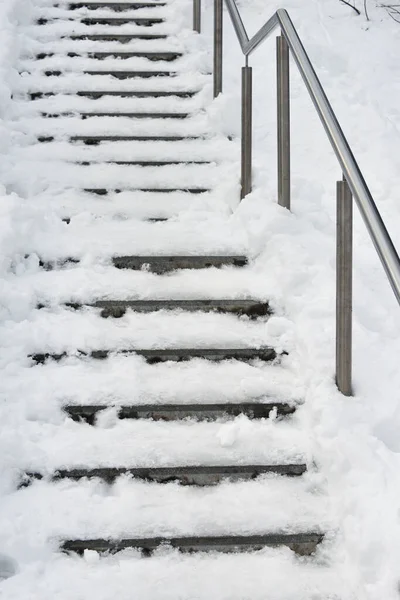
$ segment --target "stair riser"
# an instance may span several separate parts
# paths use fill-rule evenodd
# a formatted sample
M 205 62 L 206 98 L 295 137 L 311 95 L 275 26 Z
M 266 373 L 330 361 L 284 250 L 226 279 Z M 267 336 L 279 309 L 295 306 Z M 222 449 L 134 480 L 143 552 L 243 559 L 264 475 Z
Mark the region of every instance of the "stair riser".
M 99 301 L 92 305 L 86 305 L 94 308 L 98 308 L 102 309 L 101 316 L 119 318 L 123 316 L 127 310 L 131 310 L 135 312 L 150 313 L 162 310 L 181 310 L 187 312 L 213 312 L 246 316 L 253 318 L 269 316 L 272 312 L 268 304 L 254 301 L 231 301 L 227 300 L 215 301 L 153 301 Z M 79 310 L 84 306 L 68 302 L 67 306 Z
M 144 79 L 156 77 L 173 77 L 177 74 L 173 72 L 159 71 L 100 71 L 83 71 L 83 75 L 96 76 L 107 76 L 112 77 L 119 80 L 134 79 Z M 62 71 L 55 70 L 53 71 L 47 70 L 42 73 L 48 77 L 58 77 L 64 74 Z
M 88 166 L 96 164 L 111 164 L 121 166 L 138 166 L 147 168 L 172 166 L 179 165 L 205 165 L 212 164 L 205 161 L 203 162 L 198 161 L 186 162 L 182 161 L 168 162 L 136 161 L 127 161 L 99 160 L 94 161 L 68 161 L 68 162 L 82 166 Z
M 149 27 L 155 25 L 164 23 L 164 19 L 160 18 L 137 18 L 127 17 L 115 18 L 91 17 L 89 18 L 84 18 L 80 20 L 81 23 L 88 26 L 96 25 L 100 25 L 119 26 L 127 24 L 133 24 L 138 26 Z
M 72 112 L 54 113 L 46 113 L 42 112 L 41 116 L 45 118 L 52 118 L 79 117 L 83 120 L 90 118 L 110 117 L 117 118 L 150 119 L 185 119 L 189 117 L 190 113 L 102 113 L 98 112 L 88 113 L 76 113 Z
M 164 34 L 85 34 L 81 35 L 77 35 L 65 36 L 60 39 L 69 39 L 75 41 L 116 41 L 122 44 L 130 42 L 134 40 L 154 40 L 167 39 L 168 36 Z
M 82 119 L 97 117 L 112 117 L 119 118 L 117 117 L 140 119 L 185 119 L 189 117 L 191 113 L 79 113 Z
M 202 269 L 214 267 L 218 268 L 226 266 L 244 267 L 247 263 L 247 258 L 238 256 L 236 257 L 198 257 L 194 256 L 184 257 L 162 257 L 158 260 L 154 257 L 136 257 L 125 256 L 113 258 L 113 263 L 116 268 L 136 270 L 148 269 L 151 273 L 162 274 L 180 269 Z
M 237 404 L 183 405 L 147 406 L 124 406 L 116 410 L 119 419 L 151 419 L 155 421 L 176 421 L 190 418 L 200 421 L 213 421 L 219 419 L 234 418 L 240 415 L 244 415 L 251 419 L 257 419 L 268 418 L 275 409 L 278 415 L 283 416 L 291 414 L 295 412 L 295 408 L 287 404 L 257 404 L 252 403 L 248 404 Z M 84 421 L 89 424 L 94 424 L 97 416 L 104 410 L 108 408 L 107 406 L 70 406 L 63 409 L 75 421 Z
M 106 196 L 111 193 L 116 194 L 120 193 L 124 191 L 141 192 L 167 194 L 175 192 L 191 194 L 200 194 L 207 193 L 211 190 L 199 188 L 199 189 L 167 188 L 169 189 L 155 188 L 136 188 L 116 189 L 107 189 L 101 188 L 97 189 L 89 188 L 85 188 L 83 191 L 87 193 L 92 194 L 103 196 Z
M 226 349 L 212 350 L 183 349 L 181 350 L 122 350 L 118 351 L 106 350 L 93 351 L 89 354 L 84 352 L 78 351 L 82 357 L 88 356 L 97 360 L 106 360 L 111 354 L 132 355 L 140 356 L 149 364 L 158 364 L 166 362 L 186 362 L 195 358 L 199 358 L 214 362 L 219 362 L 227 360 L 237 360 L 243 362 L 258 360 L 266 362 L 274 360 L 277 356 L 275 350 L 271 348 L 267 348 L 260 350 L 248 349 L 224 350 Z M 57 354 L 47 353 L 38 353 L 29 356 L 37 364 L 43 364 L 48 360 L 60 361 L 68 356 L 66 353 Z
M 123 18 L 105 17 L 99 17 L 97 18 L 81 18 L 78 22 L 84 25 L 90 26 L 97 25 L 119 26 L 127 24 L 131 24 L 139 26 L 150 27 L 154 25 L 163 23 L 165 19 L 159 18 L 141 18 L 127 17 Z M 42 26 L 58 22 L 60 20 L 56 17 L 52 18 L 41 18 L 36 21 L 36 24 Z M 76 22 L 76 20 L 67 18 L 62 21 Z
M 106 8 L 107 9 L 113 10 L 116 12 L 122 12 L 126 10 L 135 10 L 145 8 L 153 8 L 164 7 L 167 5 L 164 3 L 115 3 L 111 2 L 107 3 L 84 2 L 80 3 L 73 3 L 68 5 L 68 10 L 74 10 L 82 8 L 87 8 L 93 10 L 102 9 Z
M 110 484 L 114 483 L 120 476 L 130 476 L 137 480 L 163 484 L 174 482 L 186 486 L 193 486 L 204 487 L 218 485 L 224 481 L 237 482 L 250 481 L 266 474 L 273 474 L 291 477 L 303 476 L 307 468 L 305 464 L 291 464 L 287 465 L 228 467 L 213 467 L 207 468 L 201 467 L 146 469 L 137 469 L 133 468 L 115 469 L 110 468 L 63 470 L 58 471 L 51 479 L 54 481 L 64 479 L 79 481 L 83 479 L 100 479 Z M 43 479 L 41 475 L 36 473 L 27 473 L 24 481 L 25 485 L 30 481 Z
M 93 91 L 79 91 L 75 93 L 71 93 L 63 90 L 59 95 L 78 96 L 93 99 L 97 99 L 106 96 L 111 96 L 125 98 L 164 98 L 168 97 L 187 98 L 193 97 L 198 92 L 164 92 L 158 91 L 154 92 L 138 91 L 101 91 L 97 92 Z M 44 98 L 53 97 L 57 95 L 55 92 L 34 92 L 29 94 L 29 96 L 32 101 Z
M 72 136 L 68 139 L 72 142 L 81 142 L 87 145 L 98 145 L 104 142 L 125 142 L 129 141 L 150 142 L 174 142 L 189 141 L 195 139 L 203 139 L 201 138 L 192 137 L 172 136 L 108 136 Z M 39 136 L 36 140 L 40 143 L 50 143 L 56 140 L 54 137 L 46 136 Z
M 266 547 L 286 546 L 300 555 L 311 555 L 316 551 L 318 544 L 323 541 L 323 535 L 318 533 L 308 534 L 272 534 L 249 536 L 233 536 L 206 538 L 159 538 L 145 539 L 99 540 L 67 540 L 61 546 L 61 550 L 75 552 L 82 555 L 85 549 L 92 550 L 102 553 L 114 553 L 131 548 L 142 550 L 144 555 L 150 555 L 159 548 L 167 546 L 189 553 L 198 552 L 209 552 L 230 553 L 259 551 Z
M 194 269 L 221 268 L 226 266 L 243 267 L 247 265 L 247 258 L 243 256 L 236 256 L 232 257 L 226 256 L 217 256 L 199 257 L 195 256 L 183 257 L 178 256 L 174 257 L 141 257 L 124 256 L 112 258 L 113 266 L 120 269 L 139 270 L 145 270 L 152 273 L 161 275 L 167 273 L 177 270 L 186 269 Z M 71 265 L 79 264 L 79 259 L 69 257 L 65 259 L 54 262 L 39 260 L 39 266 L 45 270 L 50 270 L 62 268 Z M 160 190 L 155 191 L 160 192 Z
M 123 52 L 119 51 L 97 52 L 90 51 L 92 52 L 67 52 L 66 55 L 70 58 L 88 57 L 100 60 L 108 58 L 118 58 L 122 59 L 137 58 L 145 58 L 154 62 L 163 61 L 170 62 L 176 60 L 182 56 L 182 53 L 166 52 Z M 52 52 L 50 53 L 39 53 L 35 59 L 40 60 L 53 57 L 56 53 Z

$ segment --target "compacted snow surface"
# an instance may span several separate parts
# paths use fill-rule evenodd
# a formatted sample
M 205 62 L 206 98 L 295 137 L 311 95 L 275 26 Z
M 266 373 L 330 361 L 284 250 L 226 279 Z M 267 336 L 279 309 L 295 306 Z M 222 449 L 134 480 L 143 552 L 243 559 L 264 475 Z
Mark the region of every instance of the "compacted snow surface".
M 51 17 L 51 2 L 40 0 L 2 0 L 0 11 L 0 388 L 0 596 L 3 600 L 196 598 L 305 600 L 360 598 L 393 600 L 398 597 L 400 580 L 400 372 L 400 312 L 364 226 L 355 209 L 354 330 L 354 398 L 342 398 L 334 384 L 335 282 L 335 183 L 342 174 L 294 64 L 292 68 L 292 213 L 276 205 L 276 120 L 274 39 L 270 39 L 250 58 L 254 69 L 254 192 L 238 205 L 241 52 L 225 12 L 224 94 L 211 100 L 212 1 L 203 0 L 203 36 L 190 32 L 191 0 L 172 0 L 159 12 L 170 19 L 157 30 L 171 33 L 170 39 L 130 43 L 123 49 L 186 50 L 173 81 L 157 81 L 158 88 L 202 90 L 193 100 L 164 99 L 163 109 L 196 111 L 189 121 L 163 124 L 162 135 L 207 135 L 207 140 L 176 142 L 173 157 L 162 142 L 144 146 L 104 144 L 89 151 L 101 160 L 189 158 L 212 162 L 204 167 L 179 165 L 152 173 L 110 165 L 100 171 L 91 166 L 84 171 L 64 159 L 85 161 L 86 146 L 68 147 L 67 135 L 96 134 L 96 120 L 43 120 L 22 94 L 53 89 L 56 83 L 37 74 L 31 60 L 45 42 L 48 51 L 68 51 L 73 42 L 59 38 L 58 24 L 42 29 L 32 23 L 38 6 Z M 336 0 L 239 0 L 239 7 L 250 36 L 280 7 L 288 9 L 354 151 L 395 244 L 400 249 L 400 210 L 398 201 L 400 178 L 400 26 L 370 0 L 370 22 Z M 307 461 L 311 472 L 300 482 L 261 479 L 244 488 L 227 483 L 215 489 L 195 490 L 168 484 L 156 495 L 154 485 L 121 478 L 113 487 L 97 482 L 37 482 L 25 490 L 15 491 L 19 470 L 51 472 L 54 468 L 116 463 L 166 466 L 176 463 L 184 452 L 189 463 Z M 57 539 L 70 536 L 149 535 L 248 533 L 295 526 L 301 531 L 310 528 L 329 532 L 323 548 L 315 559 L 298 559 L 288 549 L 267 549 L 253 555 L 183 556 L 164 548 L 146 562 L 135 551 L 104 558 L 87 551 L 83 559 L 57 553 Z M 164 424 L 117 422 L 115 409 L 104 411 L 95 428 L 67 421 L 59 407 L 66 403 L 186 402 L 250 400 L 265 395 L 301 406 L 289 424 L 274 420 L 253 424 L 243 417 L 232 422 Z M 90 301 L 101 298 L 180 298 L 184 289 L 186 298 L 254 297 L 270 301 L 276 314 L 261 324 L 222 315 L 198 315 L 196 322 L 179 312 L 141 315 L 128 314 L 116 323 L 105 321 L 93 309 L 76 313 L 58 303 Z M 172 369 L 170 365 L 148 366 L 138 357 L 112 355 L 107 367 L 79 359 L 73 352 L 103 348 L 205 346 L 213 343 L 227 347 L 270 346 L 289 352 L 279 367 L 252 368 L 248 365 L 205 365 L 201 359 Z M 149 273 L 116 271 L 110 264 L 112 254 L 247 253 L 252 263 L 244 270 L 175 273 L 163 279 Z M 85 192 L 67 189 L 71 178 L 82 188 L 128 185 L 132 177 L 145 187 L 214 187 L 209 194 L 188 200 L 177 191 L 164 203 L 150 192 L 118 194 L 118 212 L 110 197 L 92 199 Z M 95 79 L 71 74 L 58 80 L 57 91 L 98 89 Z M 62 368 L 52 363 L 32 369 L 29 353 L 68 352 Z M 69 256 L 82 261 L 54 272 L 41 271 L 38 260 L 59 260 Z M 47 69 L 67 69 L 85 58 L 67 58 L 48 58 Z M 39 99 L 36 106 L 47 113 L 62 107 L 63 96 Z M 157 110 L 157 100 L 130 100 L 128 110 Z M 130 122 L 109 123 L 108 133 L 129 135 Z M 101 106 L 123 112 L 128 102 L 107 97 Z M 149 224 L 141 217 L 172 216 L 167 224 Z M 65 106 L 85 110 L 85 99 L 65 99 Z M 151 135 L 152 123 L 138 124 L 133 133 Z M 36 134 L 54 136 L 51 146 L 36 143 Z M 110 79 L 101 77 L 102 89 L 113 88 Z M 128 66 L 145 68 L 138 58 Z M 67 226 L 60 218 L 77 216 Z M 118 90 L 130 84 L 119 80 Z

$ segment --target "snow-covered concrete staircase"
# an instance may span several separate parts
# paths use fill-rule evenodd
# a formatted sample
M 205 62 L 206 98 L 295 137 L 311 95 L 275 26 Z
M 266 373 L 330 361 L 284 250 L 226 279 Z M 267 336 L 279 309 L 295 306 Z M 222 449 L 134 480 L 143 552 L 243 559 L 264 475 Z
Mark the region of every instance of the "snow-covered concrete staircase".
M 286 357 L 259 274 L 247 257 L 247 238 L 220 198 L 237 192 L 237 143 L 213 132 L 203 108 L 210 100 L 209 76 L 199 70 L 196 53 L 189 52 L 178 35 L 172 2 L 85 2 L 38 6 L 30 56 L 21 59 L 22 76 L 14 97 L 19 109 L 18 126 L 29 142 L 16 150 L 8 182 L 49 214 L 47 228 L 30 243 L 39 260 L 32 284 L 37 290 L 38 304 L 34 323 L 29 323 L 31 339 L 30 368 L 26 384 L 32 392 L 32 421 L 27 424 L 36 449 L 27 457 L 16 506 L 27 505 L 41 533 L 31 544 L 42 557 L 49 546 L 57 559 L 37 597 L 48 598 L 58 587 L 49 583 L 58 571 L 69 590 L 68 598 L 143 598 L 262 598 L 334 597 L 335 574 L 322 564 L 297 561 L 292 551 L 304 556 L 315 553 L 329 525 L 325 499 L 318 493 L 307 431 L 295 411 L 302 399 L 285 366 Z M 73 558 L 72 552 L 83 554 L 86 560 Z

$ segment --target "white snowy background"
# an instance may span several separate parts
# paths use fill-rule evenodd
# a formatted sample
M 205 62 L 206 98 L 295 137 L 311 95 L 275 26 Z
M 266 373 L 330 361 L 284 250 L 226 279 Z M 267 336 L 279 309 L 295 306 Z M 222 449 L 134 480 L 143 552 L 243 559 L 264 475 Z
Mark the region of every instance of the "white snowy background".
M 275 41 L 271 38 L 250 59 L 254 69 L 254 192 L 239 205 L 231 218 L 235 228 L 246 237 L 251 256 L 257 256 L 256 273 L 264 279 L 284 323 L 290 322 L 292 341 L 290 359 L 303 379 L 298 391 L 304 398 L 303 419 L 308 425 L 314 459 L 327 482 L 333 513 L 341 527 L 341 547 L 351 578 L 359 579 L 360 593 L 371 600 L 393 600 L 399 596 L 400 570 L 400 377 L 399 367 L 400 333 L 400 312 L 365 228 L 355 209 L 354 328 L 354 398 L 343 398 L 334 386 L 335 274 L 335 181 L 341 178 L 340 170 L 296 69 L 292 65 L 292 213 L 288 213 L 276 205 Z M 250 36 L 281 6 L 289 11 L 360 165 L 395 244 L 400 249 L 400 26 L 371 1 L 369 5 L 370 22 L 336 0 L 288 0 L 283 4 L 270 0 L 239 0 L 240 9 Z M 31 317 L 37 292 L 25 284 L 23 296 L 15 280 L 23 273 L 36 268 L 24 259 L 27 240 L 48 231 L 44 211 L 7 190 L 0 182 L 0 338 L 4 344 L 0 358 L 7 379 L 12 379 L 14 354 L 10 350 L 10 332 L 27 331 L 32 318 L 33 336 L 40 341 L 42 320 Z M 33 4 L 25 0 L 3 0 L 0 5 L 0 153 L 7 165 L 10 149 L 20 143 L 21 135 L 13 122 L 12 88 L 18 84 L 17 61 Z M 208 124 L 222 133 L 240 134 L 240 82 L 241 52 L 228 19 L 225 13 L 224 94 L 208 107 Z M 203 0 L 204 36 L 200 42 L 189 35 L 187 42 L 207 53 L 210 65 L 212 0 Z M 7 406 L 1 404 L 0 461 L 4 461 L 16 443 L 7 424 Z M 31 349 L 30 335 L 17 338 L 18 353 Z M 187 22 L 190 26 L 190 11 L 185 6 Z

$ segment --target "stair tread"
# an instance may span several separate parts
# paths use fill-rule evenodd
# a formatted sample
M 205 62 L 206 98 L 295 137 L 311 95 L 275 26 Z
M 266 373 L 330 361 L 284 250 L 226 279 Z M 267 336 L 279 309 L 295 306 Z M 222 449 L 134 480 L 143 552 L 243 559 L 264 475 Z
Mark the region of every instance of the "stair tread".
M 91 159 L 99 162 L 111 160 L 118 160 L 157 161 L 161 162 L 167 160 L 175 161 L 204 162 L 210 161 L 216 165 L 222 164 L 226 161 L 235 160 L 237 155 L 237 145 L 224 138 L 218 140 L 218 146 L 223 151 L 223 155 L 212 151 L 216 140 L 208 137 L 199 139 L 188 139 L 172 144 L 165 142 L 154 142 L 147 144 L 134 145 L 124 142 L 104 142 L 100 145 L 94 146 L 89 148 L 82 144 L 72 145 L 66 140 L 56 140 L 47 144 L 36 143 L 28 148 L 15 149 L 11 154 L 19 160 L 23 159 L 27 161 L 33 148 L 36 161 L 47 160 L 59 161 L 63 160 L 74 161 Z M 75 197 L 78 207 L 80 207 L 79 197 Z M 63 197 L 63 202 L 67 202 L 67 197 Z
M 56 560 L 42 566 L 40 575 L 28 573 L 22 582 L 20 577 L 11 578 L 6 582 L 12 596 L 24 595 L 45 600 L 54 600 L 55 593 L 82 600 L 93 600 L 93 590 L 101 590 L 101 600 L 116 598 L 123 600 L 132 600 L 132 590 L 135 589 L 135 600 L 172 600 L 178 598 L 182 600 L 210 600 L 241 600 L 249 598 L 253 600 L 312 600 L 354 600 L 359 594 L 340 567 L 308 561 L 293 560 L 291 552 L 284 552 L 279 548 L 271 548 L 266 552 L 243 554 L 181 554 L 166 551 L 145 560 L 140 556 L 124 553 L 119 556 L 122 560 L 115 560 L 115 557 L 103 558 L 88 564 L 89 560 L 73 560 L 67 555 L 60 554 Z
M 55 393 L 48 399 L 48 403 L 57 414 L 66 403 L 77 405 L 115 405 L 108 411 L 117 417 L 119 406 L 171 404 L 186 404 L 233 403 L 253 402 L 255 398 L 272 397 L 274 405 L 288 402 L 292 405 L 297 406 L 306 392 L 303 382 L 296 376 L 282 366 L 264 363 L 261 368 L 249 363 L 233 361 L 224 363 L 205 361 L 194 361 L 180 364 L 170 363 L 161 363 L 157 365 L 149 365 L 140 360 L 134 355 L 120 355 L 116 354 L 107 359 L 107 370 L 101 361 L 81 360 L 71 357 L 65 359 L 61 370 L 59 364 L 49 362 L 37 369 L 29 369 L 25 376 L 18 378 L 15 385 L 31 410 L 35 409 L 39 413 L 43 413 L 43 406 L 40 402 L 40 391 L 43 380 L 48 381 Z M 291 429 L 292 440 L 288 440 L 288 444 L 295 443 L 297 433 Z M 175 373 L 182 373 L 182 378 L 175 377 Z M 271 460 L 268 455 L 260 460 Z M 137 386 L 132 384 L 136 381 L 141 381 Z
M 240 538 L 245 542 L 251 537 L 260 535 L 304 535 L 307 531 L 319 536 L 330 524 L 324 513 L 326 503 L 320 495 L 309 492 L 310 475 L 289 478 L 270 473 L 250 481 L 225 481 L 220 485 L 203 488 L 179 485 L 171 481 L 162 485 L 125 476 L 116 480 L 108 492 L 98 493 L 101 482 L 91 479 L 65 481 L 58 479 L 53 481 L 48 478 L 32 482 L 23 492 L 32 509 L 31 518 L 39 508 L 41 513 L 52 512 L 42 529 L 44 536 L 94 539 L 99 538 L 113 540 L 137 538 L 152 541 L 162 538 L 213 540 Z M 10 506 L 9 517 L 18 512 Z M 27 526 L 29 532 L 34 527 L 34 523 Z M 271 510 L 272 506 L 276 511 L 275 519 Z
M 218 466 L 230 464 L 241 465 L 256 464 L 261 465 L 308 464 L 309 438 L 292 419 L 283 419 L 278 421 L 263 419 L 250 420 L 245 417 L 224 424 L 212 421 L 163 421 L 118 419 L 115 411 L 108 411 L 101 415 L 96 427 L 64 419 L 55 424 L 30 421 L 26 425 L 26 435 L 31 439 L 35 439 L 35 452 L 19 459 L 22 471 L 46 473 L 50 474 L 60 468 L 69 468 L 125 467 L 132 468 L 191 466 Z M 41 378 L 49 370 L 40 371 Z M 165 376 L 161 381 L 168 383 Z M 317 505 L 319 496 L 315 496 Z

